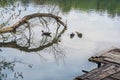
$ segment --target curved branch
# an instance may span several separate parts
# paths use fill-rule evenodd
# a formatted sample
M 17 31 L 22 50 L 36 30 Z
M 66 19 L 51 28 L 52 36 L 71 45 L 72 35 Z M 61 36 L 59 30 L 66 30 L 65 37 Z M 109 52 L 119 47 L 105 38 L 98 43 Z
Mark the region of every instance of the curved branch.
M 1 33 L 13 32 L 14 30 L 25 23 L 29 20 L 36 17 L 52 17 L 53 18 L 59 23 L 66 28 L 66 24 L 65 24 L 61 21 L 61 17 L 54 15 L 50 13 L 35 13 L 33 14 L 32 14 L 25 16 L 20 20 L 11 26 L 10 26 L 6 28 L 1 29 L 0 32 Z

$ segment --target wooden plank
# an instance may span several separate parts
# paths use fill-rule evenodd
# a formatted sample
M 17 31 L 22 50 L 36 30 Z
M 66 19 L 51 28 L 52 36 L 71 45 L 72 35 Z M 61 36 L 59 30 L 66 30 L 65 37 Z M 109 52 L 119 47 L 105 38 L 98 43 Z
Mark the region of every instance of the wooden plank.
M 101 80 L 116 80 L 114 78 L 108 77 L 103 79 Z
M 120 80 L 120 72 L 117 73 L 112 75 L 111 76 L 111 77 L 116 79 Z
M 120 52 L 117 52 L 114 51 L 110 52 L 111 54 L 120 55 Z
M 76 78 L 78 78 L 78 80 L 100 80 L 109 76 L 115 73 L 120 71 L 120 66 L 112 65 L 113 64 L 108 64 L 106 65 L 105 65 L 97 69 L 95 69 L 86 74 L 85 74 Z
M 100 62 L 101 63 L 105 63 L 105 64 L 109 62 L 106 61 L 101 57 L 94 56 L 96 57 L 92 57 L 88 59 L 88 60 L 92 62 L 99 63 Z
M 106 77 L 106 78 L 100 80 L 118 80 L 118 79 L 110 77 Z
M 110 62 L 120 64 L 120 52 L 117 52 L 113 50 L 109 51 L 108 51 L 104 53 L 99 56 L 97 56 L 89 58 L 89 62 L 90 61 L 97 63 L 99 62 L 104 63 L 109 63 Z M 117 48 L 117 50 L 118 50 L 118 49 Z
M 89 62 L 90 61 L 97 63 L 104 63 L 103 66 L 99 67 L 101 68 L 96 68 L 90 71 L 90 72 L 75 78 L 75 80 L 120 80 L 120 49 L 114 49 L 110 50 L 104 53 L 99 56 L 97 56 L 89 58 Z
M 113 53 L 107 53 L 102 55 L 99 57 L 103 57 L 103 60 L 106 61 L 115 63 L 120 64 L 120 55 L 117 55 Z
M 120 52 L 120 49 L 119 48 L 115 48 L 110 50 L 107 52 L 112 52 L 112 51 L 116 52 Z
M 111 65 L 113 66 L 109 66 L 106 68 L 101 70 L 94 74 L 95 75 L 97 76 L 90 76 L 90 80 L 100 80 L 109 76 L 115 73 L 120 71 L 120 67 L 118 68 L 117 66 Z
M 106 68 L 110 65 L 103 65 L 102 67 L 98 68 L 96 68 L 92 70 L 88 73 L 86 74 L 81 75 L 83 76 L 78 76 L 77 78 L 84 80 L 88 80 L 86 79 L 90 77 L 88 76 L 90 76 L 97 73 L 98 72 L 104 68 Z

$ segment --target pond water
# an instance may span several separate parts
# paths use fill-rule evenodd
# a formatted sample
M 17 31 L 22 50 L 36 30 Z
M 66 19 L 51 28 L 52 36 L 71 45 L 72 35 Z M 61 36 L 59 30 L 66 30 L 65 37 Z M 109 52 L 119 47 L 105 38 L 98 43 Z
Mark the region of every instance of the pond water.
M 83 74 L 82 70 L 90 70 L 97 67 L 97 65 L 88 61 L 89 57 L 97 55 L 101 52 L 105 51 L 112 48 L 120 48 L 120 36 L 119 38 L 120 30 L 120 0 L 107 0 L 52 0 L 18 0 L 20 1 L 12 0 L 2 0 L 4 1 L 0 1 L 0 12 L 1 10 L 0 19 L 0 24 L 4 25 L 6 27 L 12 25 L 26 15 L 36 13 L 51 13 L 62 17 L 62 21 L 66 23 L 67 23 L 67 30 L 63 33 L 58 32 L 60 33 L 57 35 L 61 34 L 59 40 L 61 40 L 57 43 L 54 43 L 54 41 L 51 45 L 51 41 L 55 39 L 53 38 L 49 38 L 48 36 L 48 41 L 44 42 L 45 43 L 40 42 L 42 36 L 41 35 L 41 30 L 49 31 L 52 32 L 52 36 L 56 34 L 56 30 L 57 30 L 56 26 L 57 24 L 52 25 L 54 24 L 49 23 L 49 28 L 39 27 L 38 20 L 31 20 L 32 31 L 35 37 L 31 37 L 33 38 L 29 48 L 27 48 L 27 50 L 25 45 L 26 41 L 29 37 L 22 34 L 22 38 L 21 40 L 21 35 L 17 35 L 17 39 L 12 39 L 14 38 L 9 37 L 9 40 L 2 39 L 4 38 L 10 34 L 2 34 L 0 38 L 0 58 L 1 56 L 0 63 L 0 79 L 3 80 L 73 80 L 75 77 Z M 44 44 L 41 49 L 33 46 L 35 45 L 40 44 L 38 43 Z M 76 33 L 77 32 L 83 33 L 82 34 L 82 38 L 79 38 Z M 74 33 L 75 35 L 73 38 L 69 38 L 71 33 Z M 29 31 L 26 30 L 22 32 L 27 35 Z M 32 51 L 32 48 L 37 48 L 37 51 L 36 49 Z M 10 19 L 9 21 L 9 18 L 12 14 L 13 15 Z M 48 18 L 43 18 L 48 20 L 48 22 L 49 22 Z M 60 30 L 63 31 L 62 27 Z

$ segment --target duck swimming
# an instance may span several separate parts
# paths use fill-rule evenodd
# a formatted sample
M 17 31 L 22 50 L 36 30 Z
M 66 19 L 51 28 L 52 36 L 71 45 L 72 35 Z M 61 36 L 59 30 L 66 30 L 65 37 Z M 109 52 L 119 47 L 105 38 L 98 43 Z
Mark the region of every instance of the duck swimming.
M 76 32 L 77 36 L 80 38 L 82 38 L 82 33 L 78 32 Z
M 73 38 L 75 35 L 73 32 L 70 34 L 70 38 Z
M 44 32 L 42 29 L 42 36 L 47 36 L 52 37 L 51 34 L 51 32 Z

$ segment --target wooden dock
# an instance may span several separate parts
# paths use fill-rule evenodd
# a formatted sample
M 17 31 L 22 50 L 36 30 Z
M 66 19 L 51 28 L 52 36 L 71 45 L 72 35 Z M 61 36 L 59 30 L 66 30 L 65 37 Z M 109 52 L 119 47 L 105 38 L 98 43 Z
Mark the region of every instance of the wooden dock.
M 75 78 L 74 80 L 120 80 L 120 49 L 116 49 L 118 48 L 114 49 L 113 49 L 105 52 L 98 56 L 96 56 L 89 58 L 89 62 L 90 61 L 94 62 L 98 64 L 98 68 L 96 68 L 92 70 L 87 73 L 87 70 L 86 73 L 82 75 Z

